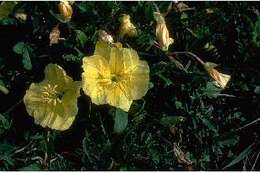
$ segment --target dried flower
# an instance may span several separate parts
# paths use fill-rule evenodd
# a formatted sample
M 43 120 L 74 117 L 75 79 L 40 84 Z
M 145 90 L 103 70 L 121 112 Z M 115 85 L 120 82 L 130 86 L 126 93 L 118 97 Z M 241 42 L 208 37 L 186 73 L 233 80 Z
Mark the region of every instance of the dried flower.
M 50 43 L 50 47 L 52 44 L 58 44 L 59 40 L 63 39 L 61 38 L 60 37 L 60 31 L 58 27 L 59 27 L 59 24 L 55 26 L 52 30 L 49 36 L 50 41 L 49 45 Z
M 204 65 L 204 67 L 207 71 L 209 74 L 215 81 L 216 86 L 221 87 L 223 89 L 225 88 L 231 77 L 230 75 L 225 74 L 221 73 L 214 68 L 218 65 L 217 64 L 209 62 L 206 62 Z
M 71 19 L 73 12 L 72 6 L 70 4 L 67 0 L 63 0 L 59 3 L 58 7 L 59 9 L 59 11 L 64 20 L 64 22 L 69 22 Z
M 128 111 L 131 105 L 133 100 L 139 99 L 143 97 L 148 90 L 149 80 L 149 67 L 146 61 L 141 61 L 136 51 L 132 49 L 128 48 L 122 48 L 121 43 L 109 44 L 97 41 L 95 51 L 93 56 L 87 57 L 84 58 L 82 67 L 84 71 L 82 75 L 83 89 L 85 94 L 89 95 L 93 103 L 98 105 L 105 104 L 109 104 L 116 107 L 123 109 L 124 111 Z
M 107 33 L 107 32 L 103 30 L 99 30 L 98 33 L 98 40 L 102 42 L 109 43 L 113 43 L 114 41 L 112 36 Z
M 126 14 L 124 14 L 119 18 L 120 24 L 121 22 L 119 29 L 119 37 L 122 38 L 126 35 L 130 37 L 134 37 L 137 36 L 137 31 L 135 26 L 133 26 L 135 25 L 131 23 L 130 16 Z
M 174 41 L 175 40 L 169 37 L 169 32 L 166 25 L 164 17 L 158 12 L 154 12 L 154 17 L 157 23 L 156 26 L 156 37 L 159 43 L 159 45 L 163 51 L 167 51 L 170 44 L 171 45 Z
M 48 64 L 45 69 L 45 78 L 42 82 L 38 83 L 32 83 L 27 91 L 23 99 L 28 113 L 30 115 L 34 118 L 36 124 L 39 124 L 43 127 L 47 127 L 58 130 L 65 130 L 69 128 L 74 120 L 76 115 L 78 111 L 77 103 L 77 99 L 80 94 L 79 90 L 81 86 L 81 82 L 72 80 L 61 67 L 55 64 Z
M 15 15 L 14 15 L 16 19 L 23 23 L 26 22 L 27 18 L 27 14 L 21 11 L 22 12 L 16 12 Z

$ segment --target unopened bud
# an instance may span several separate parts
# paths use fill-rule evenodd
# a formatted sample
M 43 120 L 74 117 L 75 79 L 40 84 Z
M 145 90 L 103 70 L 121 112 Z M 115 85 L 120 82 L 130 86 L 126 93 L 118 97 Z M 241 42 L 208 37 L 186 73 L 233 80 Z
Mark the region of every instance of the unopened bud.
M 154 17 L 157 23 L 156 26 L 156 35 L 157 41 L 158 41 L 160 46 L 163 51 L 167 51 L 170 44 L 174 43 L 174 39 L 170 38 L 168 29 L 167 28 L 164 17 L 159 13 L 158 12 L 154 12 Z
M 71 19 L 73 12 L 73 10 L 69 2 L 64 0 L 60 2 L 58 6 L 59 10 L 60 13 L 62 17 L 63 17 L 65 22 L 69 22 Z
M 119 20 L 121 24 L 119 28 L 119 34 L 122 39 L 125 35 L 126 35 L 130 37 L 134 37 L 137 36 L 137 31 L 135 26 L 133 26 L 135 25 L 131 23 L 130 16 L 126 14 L 123 14 L 122 17 L 121 16 Z

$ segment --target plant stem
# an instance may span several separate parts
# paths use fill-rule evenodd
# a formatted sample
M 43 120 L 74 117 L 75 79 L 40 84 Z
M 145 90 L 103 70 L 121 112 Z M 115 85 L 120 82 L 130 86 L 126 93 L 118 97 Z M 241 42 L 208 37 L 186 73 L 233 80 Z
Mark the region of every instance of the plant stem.
M 259 122 L 260 120 L 260 118 L 257 118 L 257 119 L 245 125 L 244 126 L 237 129 L 234 131 L 239 131 L 245 128 L 247 128 L 247 127 Z
M 206 63 L 195 54 L 191 52 L 187 51 L 182 51 L 180 52 L 174 52 L 168 53 L 168 55 L 172 55 L 185 54 L 190 56 L 194 58 L 200 63 L 202 64 L 200 65 L 204 65 Z
M 8 110 L 3 113 L 7 114 L 11 112 L 11 111 L 23 101 L 23 99 L 20 100 L 9 108 Z

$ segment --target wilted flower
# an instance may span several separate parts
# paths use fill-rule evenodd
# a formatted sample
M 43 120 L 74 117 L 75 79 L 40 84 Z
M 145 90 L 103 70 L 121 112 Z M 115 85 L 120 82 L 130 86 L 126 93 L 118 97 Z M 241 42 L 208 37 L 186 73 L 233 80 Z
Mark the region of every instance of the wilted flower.
M 59 9 L 59 11 L 64 20 L 64 22 L 69 22 L 71 19 L 73 12 L 73 10 L 70 4 L 67 0 L 63 0 L 59 3 L 58 7 Z
M 14 15 L 16 19 L 23 23 L 26 22 L 27 18 L 27 14 L 21 11 L 20 12 L 16 12 Z
M 166 25 L 164 17 L 158 12 L 154 12 L 154 17 L 157 23 L 156 26 L 156 37 L 162 50 L 165 51 L 167 51 L 170 44 L 171 44 L 175 41 L 173 39 L 169 37 L 169 32 Z
M 223 88 L 224 89 L 229 81 L 231 77 L 230 75 L 225 74 L 221 73 L 214 68 L 218 65 L 217 64 L 209 62 L 206 62 L 204 65 L 204 67 L 212 78 L 214 79 L 216 83 L 215 84 L 219 87 Z
M 61 67 L 55 64 L 50 64 L 46 66 L 44 73 L 45 73 L 45 78 L 42 82 L 38 83 L 32 83 L 26 93 L 23 99 L 28 113 L 30 115 L 34 118 L 36 124 L 39 124 L 43 127 L 47 127 L 58 130 L 65 130 L 69 128 L 74 120 L 76 115 L 78 111 L 77 102 L 77 98 L 80 94 L 79 91 L 81 86 L 81 82 L 72 80 Z
M 121 22 L 119 29 L 119 34 L 120 38 L 122 38 L 126 35 L 130 37 L 135 37 L 137 35 L 137 31 L 136 28 L 132 22 L 131 24 L 130 16 L 126 14 L 124 14 L 119 18 L 120 24 Z
M 103 30 L 99 30 L 98 33 L 98 40 L 102 42 L 109 43 L 113 43 L 114 41 L 112 36 L 107 33 L 107 32 Z
M 101 42 L 97 42 L 95 50 L 94 55 L 83 59 L 83 64 L 82 66 L 84 71 L 82 75 L 83 89 L 84 92 L 91 97 L 92 102 L 98 105 L 103 104 L 109 104 L 116 107 L 123 109 L 124 111 L 128 111 L 131 105 L 133 100 L 139 99 L 143 97 L 148 90 L 149 78 L 149 67 L 146 61 L 141 61 L 136 51 L 130 48 L 122 48 L 122 46 L 119 42 L 112 45 Z
M 49 36 L 50 41 L 49 45 L 50 43 L 50 47 L 52 44 L 58 44 L 59 40 L 63 39 L 61 38 L 60 37 L 60 31 L 58 27 L 59 27 L 59 24 L 55 26 L 52 30 Z

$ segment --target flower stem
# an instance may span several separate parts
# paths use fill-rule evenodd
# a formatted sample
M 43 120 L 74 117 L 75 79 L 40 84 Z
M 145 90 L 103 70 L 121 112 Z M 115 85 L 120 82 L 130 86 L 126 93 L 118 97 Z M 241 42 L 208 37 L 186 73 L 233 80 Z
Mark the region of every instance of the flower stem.
M 168 56 L 171 55 L 185 54 L 190 56 L 194 58 L 202 65 L 203 65 L 206 63 L 195 54 L 191 52 L 187 51 L 182 51 L 180 52 L 174 52 L 168 53 Z

